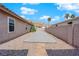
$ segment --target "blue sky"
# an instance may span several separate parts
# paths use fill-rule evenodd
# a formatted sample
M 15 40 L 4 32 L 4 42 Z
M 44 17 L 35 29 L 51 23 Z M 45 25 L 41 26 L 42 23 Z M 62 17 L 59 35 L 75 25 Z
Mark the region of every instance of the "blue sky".
M 64 14 L 68 13 L 75 14 L 77 16 L 79 16 L 79 4 L 77 3 L 69 3 L 71 4 L 67 3 L 63 4 L 65 3 L 4 3 L 3 5 L 5 6 L 12 11 L 22 17 L 28 20 L 30 20 L 34 22 L 40 22 L 48 24 L 46 23 L 48 23 L 47 18 L 50 17 L 52 18 L 52 22 L 51 20 L 50 24 L 53 24 L 64 21 Z

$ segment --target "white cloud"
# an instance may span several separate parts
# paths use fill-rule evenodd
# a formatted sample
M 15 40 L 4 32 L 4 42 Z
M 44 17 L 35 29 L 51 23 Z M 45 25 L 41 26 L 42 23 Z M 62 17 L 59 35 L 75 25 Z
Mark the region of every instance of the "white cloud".
M 25 7 L 21 7 L 20 9 L 22 14 L 25 14 L 32 15 L 38 12 L 37 10 Z
M 47 19 L 51 16 L 43 16 L 41 17 L 39 18 L 41 19 Z
M 61 18 L 60 16 L 54 16 L 51 20 L 50 24 L 55 24 L 60 22 Z
M 26 18 L 24 15 L 20 15 L 21 17 L 27 20 L 30 20 L 30 18 Z
M 57 9 L 62 10 L 74 11 L 75 12 L 79 11 L 79 3 L 57 3 L 56 6 L 57 4 Z
M 51 24 L 60 22 L 60 18 L 62 17 L 58 16 L 53 16 L 55 17 L 51 17 L 50 25 Z M 41 21 L 47 22 L 47 20 L 50 16 L 44 16 L 40 17 Z M 45 19 L 46 19 L 46 20 L 42 20 Z
M 51 21 L 59 20 L 60 18 L 60 16 L 54 16 L 53 18 L 50 16 L 44 16 L 40 17 L 41 20 L 45 19 L 49 19 L 47 18 L 51 17 Z
M 22 18 L 27 18 L 23 15 L 21 15 Z
M 51 19 L 51 21 L 55 21 L 57 19 Z
M 40 17 L 41 21 L 45 23 L 46 22 L 48 22 L 47 18 L 48 19 L 50 17 L 51 19 L 50 24 L 54 24 L 60 22 L 61 18 L 61 16 L 53 16 L 53 17 L 49 16 L 44 16 Z
M 58 20 L 60 19 L 60 16 L 55 16 L 54 18 Z
M 51 21 L 55 21 L 60 20 L 60 16 L 54 16 Z

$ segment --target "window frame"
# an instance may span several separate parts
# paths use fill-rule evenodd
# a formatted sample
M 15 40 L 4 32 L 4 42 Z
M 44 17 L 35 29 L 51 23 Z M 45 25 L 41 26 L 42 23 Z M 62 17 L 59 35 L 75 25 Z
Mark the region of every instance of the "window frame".
M 15 19 L 11 17 L 8 17 L 8 33 L 16 32 L 15 31 Z M 10 29 L 9 25 L 11 25 L 9 23 L 10 19 L 14 21 L 14 31 L 10 31 L 9 29 Z

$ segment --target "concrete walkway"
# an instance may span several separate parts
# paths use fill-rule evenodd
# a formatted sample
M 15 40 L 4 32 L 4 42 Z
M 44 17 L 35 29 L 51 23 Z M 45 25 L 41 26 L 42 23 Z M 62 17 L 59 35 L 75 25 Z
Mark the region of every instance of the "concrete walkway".
M 27 38 L 23 41 L 28 42 L 38 42 L 39 44 L 39 42 L 43 43 L 41 42 L 46 43 L 44 42 L 49 43 L 56 43 L 56 37 L 53 37 L 52 35 L 45 32 L 44 29 L 38 28 L 36 32 L 32 33 L 32 36 L 30 32 L 29 37 L 25 37 Z
M 58 49 L 76 49 L 63 41 L 59 39 L 54 36 L 47 33 L 42 29 L 37 29 L 37 31 L 35 32 L 29 33 L 19 37 L 15 39 L 8 42 L 4 43 L 0 45 L 0 49 L 6 49 L 11 50 L 15 50 L 28 49 L 28 54 L 26 55 L 31 56 L 47 56 L 46 48 L 47 49 L 55 49 L 53 50 Z

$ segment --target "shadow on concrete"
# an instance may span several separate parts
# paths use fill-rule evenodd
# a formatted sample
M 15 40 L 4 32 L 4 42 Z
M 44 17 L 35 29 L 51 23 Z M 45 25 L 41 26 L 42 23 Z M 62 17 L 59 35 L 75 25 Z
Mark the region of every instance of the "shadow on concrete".
M 59 49 L 55 50 L 51 49 L 46 49 L 48 56 L 79 56 L 79 49 Z
M 28 50 L 24 49 L 25 50 L 0 50 L 0 56 L 27 56 Z

